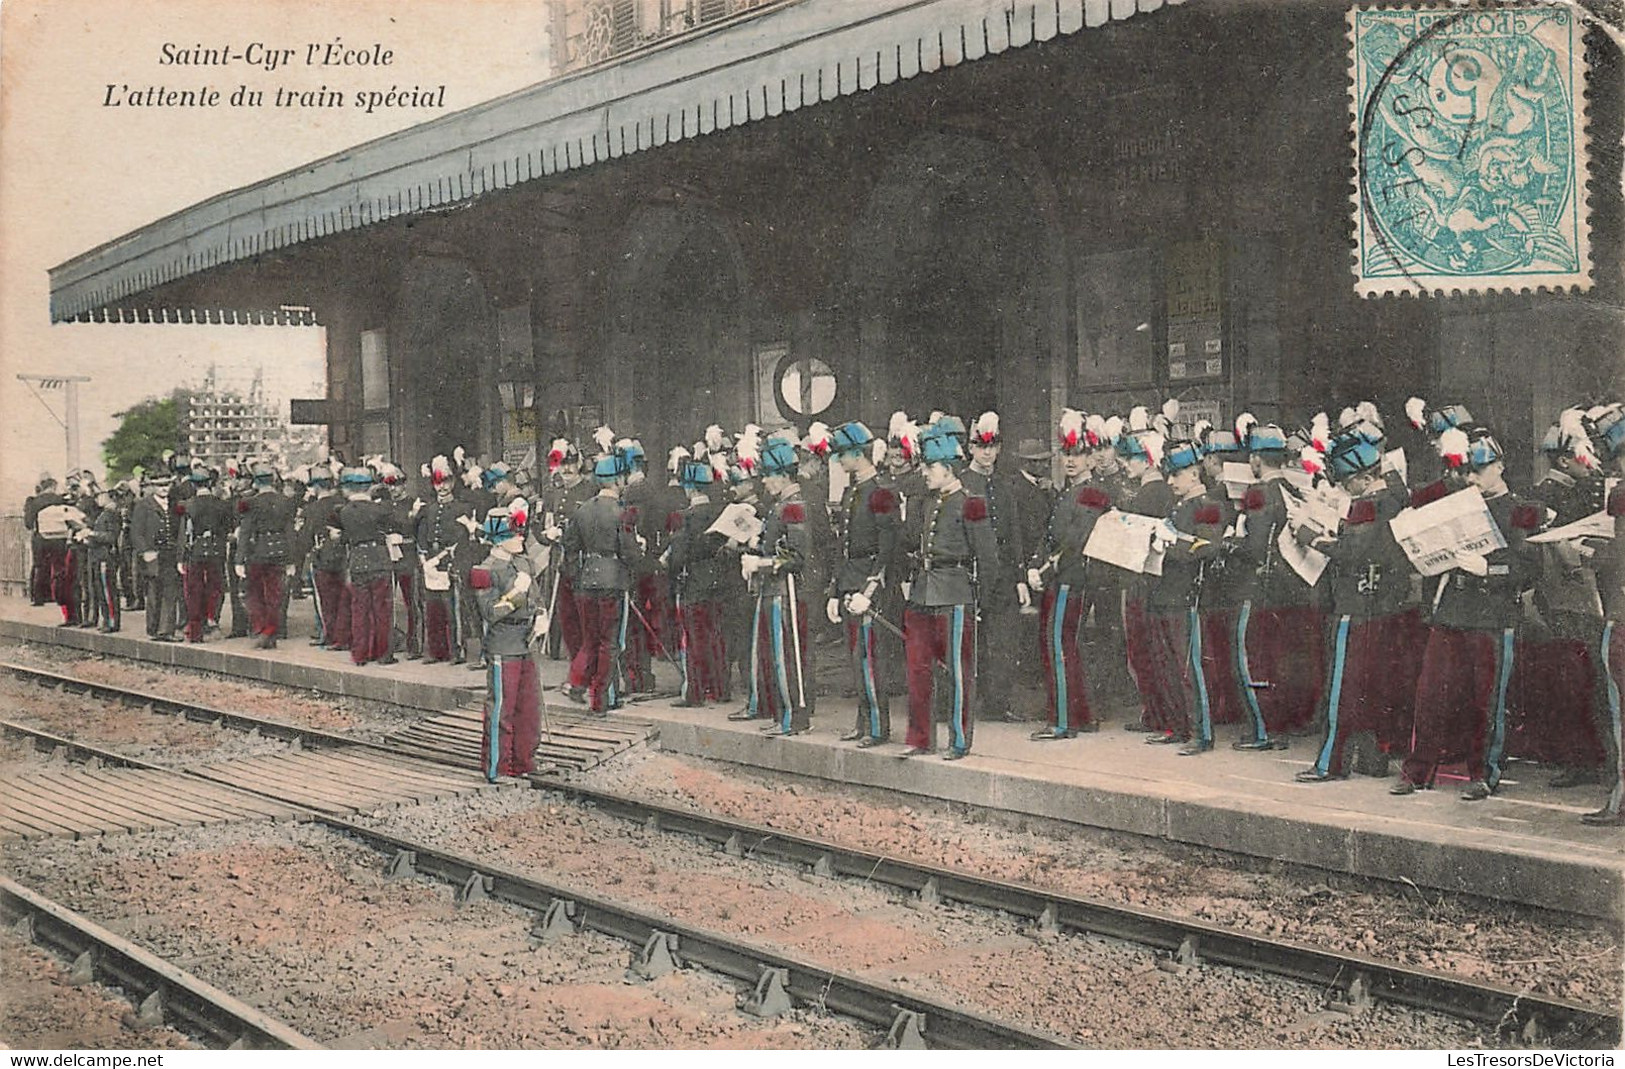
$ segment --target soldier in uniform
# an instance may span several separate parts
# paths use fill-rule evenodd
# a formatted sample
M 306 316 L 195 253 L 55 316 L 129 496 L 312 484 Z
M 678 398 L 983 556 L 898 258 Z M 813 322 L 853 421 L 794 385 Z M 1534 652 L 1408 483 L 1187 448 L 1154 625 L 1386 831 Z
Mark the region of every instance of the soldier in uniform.
M 998 551 L 985 500 L 967 495 L 958 476 L 965 459 L 962 443 L 963 425 L 951 417 L 932 425 L 919 440 L 923 475 L 929 496 L 921 502 L 917 564 L 910 588 L 904 626 L 909 700 L 908 748 L 902 756 L 913 757 L 936 749 L 932 719 L 935 663 L 944 664 L 950 682 L 949 745 L 943 759 L 956 760 L 968 755 L 972 744 L 977 632 L 978 576 L 999 576 Z
M 721 549 L 729 557 L 731 566 L 722 568 L 718 575 L 718 598 L 722 615 L 725 653 L 729 667 L 729 681 L 737 671 L 742 689 L 749 695 L 752 672 L 752 654 L 756 647 L 754 636 L 754 598 L 738 564 L 743 547 L 730 540 Z M 726 481 L 730 503 L 747 504 L 757 509 L 760 503 L 757 465 L 760 455 L 760 430 L 755 424 L 748 424 L 734 443 L 728 460 Z M 743 710 L 754 716 L 754 707 L 747 703 Z M 708 428 L 707 439 L 712 437 Z
M 66 546 L 49 545 L 38 531 L 37 518 L 42 508 L 63 503 L 66 499 L 57 493 L 57 480 L 47 473 L 42 473 L 36 484 L 35 493 L 26 499 L 24 507 L 24 525 L 30 536 L 31 564 L 29 589 L 31 604 L 37 607 L 54 600 L 52 586 L 56 568 L 56 557 L 60 551 L 65 552 Z
M 1099 517 L 1113 508 L 1109 497 L 1089 480 L 1090 431 L 1084 413 L 1069 408 L 1061 414 L 1057 434 L 1065 483 L 1054 493 L 1043 540 L 1031 558 L 1016 596 L 1025 606 L 1034 592 L 1041 594 L 1039 642 L 1049 706 L 1049 727 L 1030 734 L 1034 741 L 1054 741 L 1074 738 L 1080 733 L 1100 730 L 1090 708 L 1079 633 L 1086 615 L 1096 572 L 1106 567 L 1089 562 L 1083 552 Z
M 469 581 L 483 624 L 483 650 L 488 669 L 481 747 L 483 770 L 489 782 L 505 776 L 525 776 L 534 771 L 534 753 L 539 739 L 540 689 L 538 670 L 530 652 L 550 625 L 540 600 L 543 592 L 525 550 L 525 504 L 520 498 L 518 513 L 511 506 L 492 509 L 478 529 L 479 538 L 492 546 L 484 562 L 470 569 Z
M 249 637 L 250 623 L 243 584 L 246 568 L 239 569 L 244 563 L 239 553 L 239 540 L 228 536 L 222 572 L 224 597 L 229 603 L 231 611 L 231 623 L 227 638 Z M 253 494 L 250 466 L 234 458 L 227 462 L 221 477 L 223 481 L 221 497 L 235 525 L 240 520 L 242 504 Z M 220 611 L 217 607 L 216 620 Z
M 1336 531 L 1322 531 L 1307 522 L 1291 532 L 1298 542 L 1327 555 L 1332 601 L 1329 667 L 1319 720 L 1323 730 L 1313 765 L 1295 774 L 1298 782 L 1319 783 L 1347 777 L 1349 740 L 1361 732 L 1371 732 L 1381 744 L 1409 743 L 1419 663 L 1416 610 L 1409 598 L 1413 569 L 1390 529 L 1390 521 L 1408 505 L 1408 493 L 1385 482 L 1381 472 L 1384 439 L 1381 427 L 1363 419 L 1342 430 L 1332 441 L 1326 468 L 1352 499 L 1346 516 Z
M 599 488 L 598 494 L 581 505 L 562 534 L 561 551 L 576 559 L 575 598 L 581 621 L 581 644 L 570 666 L 570 700 L 587 703 L 594 714 L 601 715 L 621 704 L 622 660 L 625 650 L 632 567 L 644 552 L 634 517 L 621 505 L 621 496 L 632 468 L 630 458 L 600 437 L 600 446 L 607 451 L 594 463 L 594 479 Z
M 633 568 L 628 596 L 627 638 L 624 662 L 629 693 L 654 693 L 653 657 L 663 651 L 661 635 L 657 630 L 664 611 L 665 600 L 660 591 L 661 584 L 655 562 L 662 547 L 664 518 L 670 510 L 664 507 L 658 487 L 648 478 L 646 453 L 637 439 L 623 438 L 615 446 L 627 458 L 630 468 L 621 499 L 623 508 L 631 517 L 645 546 L 656 548 L 639 556 Z
M 1287 496 L 1301 498 L 1286 479 L 1287 438 L 1279 426 L 1261 424 L 1245 413 L 1237 422 L 1238 438 L 1245 436 L 1256 481 L 1243 496 L 1243 533 L 1232 546 L 1231 565 L 1239 565 L 1241 601 L 1236 632 L 1237 679 L 1248 716 L 1245 737 L 1232 745 L 1238 750 L 1286 749 L 1285 734 L 1306 729 L 1314 715 L 1321 688 L 1323 645 L 1318 593 L 1282 557 L 1277 542 L 1288 521 Z
M 720 474 L 712 461 L 719 461 L 726 470 L 726 455 L 718 453 L 708 460 L 704 444 L 697 444 L 694 456 L 684 449 L 675 459 L 677 482 L 687 496 L 687 505 L 666 517 L 667 545 L 664 553 L 680 630 L 679 647 L 683 677 L 681 694 L 674 704 L 680 707 L 701 707 L 708 702 L 728 699 L 728 668 L 719 601 L 719 574 L 729 566 L 720 551 L 725 536 L 709 531 L 725 507 L 721 501 L 711 501 L 709 490 Z
M 576 510 L 596 493 L 595 484 L 582 472 L 582 459 L 576 445 L 563 437 L 553 440 L 548 457 L 550 483 L 542 501 L 544 521 L 543 541 L 557 548 Z M 573 661 L 581 644 L 580 616 L 574 597 L 575 560 L 568 555 L 555 551 L 551 571 L 549 599 L 551 616 L 548 640 L 549 656 L 557 660 L 562 649 L 565 660 Z
M 1498 788 L 1505 751 L 1507 698 L 1514 659 L 1514 632 L 1520 615 L 1519 598 L 1532 582 L 1539 555 L 1526 539 L 1540 527 L 1541 507 L 1512 494 L 1505 483 L 1502 450 L 1486 428 L 1470 425 L 1470 429 L 1452 428 L 1440 435 L 1439 448 L 1446 467 L 1467 470 L 1466 483 L 1478 488 L 1507 545 L 1484 555 L 1457 555 L 1457 565 L 1434 580 L 1433 608 L 1416 694 L 1414 742 L 1392 794 L 1410 794 L 1420 787 L 1431 787 L 1439 764 L 1465 757 L 1471 781 L 1460 796 L 1467 801 L 1485 800 Z
M 206 468 L 194 467 L 189 477 L 193 490 L 192 497 L 180 505 L 184 518 L 182 556 L 184 564 L 183 587 L 186 611 L 185 637 L 188 643 L 202 643 L 206 628 L 218 628 L 212 615 L 219 603 L 227 548 L 234 525 L 232 507 L 215 494 L 213 473 Z
M 1015 720 L 1014 708 L 1016 669 L 1019 655 L 1020 609 L 1016 592 L 1021 579 L 1023 526 L 1043 521 L 1025 516 L 1020 509 L 1021 496 L 1013 476 L 997 465 L 1003 443 L 997 412 L 989 411 L 979 416 L 970 429 L 967 445 L 970 461 L 959 476 L 967 494 L 984 499 L 997 544 L 1002 575 L 981 577 L 979 662 L 977 671 L 978 719 Z
M 97 496 L 98 513 L 91 526 L 84 532 L 91 583 L 97 600 L 97 629 L 105 634 L 120 631 L 121 618 L 116 559 L 122 522 L 110 491 L 100 491 Z
M 863 423 L 855 421 L 839 425 L 830 435 L 830 450 L 847 477 L 836 525 L 840 551 L 828 589 L 825 617 L 833 624 L 845 623 L 847 649 L 857 686 L 858 700 L 857 719 L 853 730 L 841 737 L 865 748 L 888 742 L 891 728 L 888 693 L 884 685 L 884 673 L 877 669 L 877 639 L 874 616 L 876 602 L 884 588 L 896 582 L 894 577 L 900 522 L 897 494 L 882 482 L 872 457 L 873 435 Z
M 1198 421 L 1191 436 L 1201 450 L 1204 475 L 1212 500 L 1219 506 L 1226 534 L 1214 556 L 1204 565 L 1200 603 L 1200 620 L 1204 677 L 1207 684 L 1213 724 L 1239 724 L 1244 718 L 1245 705 L 1235 673 L 1235 626 L 1242 599 L 1241 566 L 1231 567 L 1233 540 L 1231 536 L 1240 513 L 1224 479 L 1224 464 L 1246 461 L 1245 445 L 1232 430 L 1215 428 L 1204 421 Z
M 884 466 L 880 478 L 895 494 L 899 527 L 898 537 L 900 549 L 894 561 L 895 581 L 883 588 L 877 609 L 882 617 L 892 620 L 902 619 L 906 610 L 905 590 L 911 581 L 914 564 L 912 548 L 919 544 L 919 516 L 929 495 L 919 469 L 920 428 L 905 412 L 897 411 L 890 416 L 887 439 L 880 448 L 879 464 Z M 887 632 L 877 636 L 877 662 L 883 673 L 880 684 L 888 693 L 906 695 L 908 691 L 905 651 L 902 640 Z
M 423 504 L 410 489 L 404 470 L 392 463 L 382 462 L 378 467 L 380 485 L 374 489 L 375 498 L 390 510 L 391 524 L 386 540 L 392 565 L 392 586 L 399 591 L 407 626 L 402 647 L 408 660 L 422 658 L 421 590 L 422 586 L 421 567 L 416 540 L 417 519 Z M 391 647 L 394 642 L 391 628 Z
M 768 719 L 764 734 L 783 737 L 808 731 L 815 701 L 803 574 L 810 547 L 806 504 L 796 479 L 797 467 L 796 444 L 788 438 L 772 437 L 763 445 L 758 463 L 764 490 L 770 495 L 758 544 L 740 556 L 741 570 L 755 596 L 749 702 L 746 712 L 733 714 L 730 719 Z
M 416 512 L 413 541 L 419 556 L 424 592 L 424 645 L 427 661 L 447 663 L 462 655 L 457 641 L 460 622 L 456 601 L 458 590 L 454 578 L 457 556 L 467 557 L 470 551 L 465 547 L 467 532 L 460 520 L 470 515 L 469 507 L 455 497 L 455 477 L 445 456 L 440 454 L 431 460 L 428 477 L 434 496 Z
M 333 513 L 330 521 L 346 556 L 350 613 L 349 645 L 352 663 L 358 666 L 373 662 L 392 665 L 396 660 L 392 652 L 392 592 L 393 566 L 387 540 L 394 523 L 391 507 L 372 498 L 374 474 L 370 468 L 358 466 L 343 469 L 340 479 L 346 500 Z
M 1168 734 L 1167 713 L 1159 702 L 1160 691 L 1155 647 L 1145 610 L 1153 578 L 1118 569 L 1117 577 L 1124 590 L 1124 625 L 1125 659 L 1140 696 L 1141 717 L 1124 725 L 1126 729 Z M 1168 516 L 1174 506 L 1173 496 L 1157 464 L 1164 437 L 1152 429 L 1146 408 L 1138 405 L 1131 411 L 1126 430 L 1114 439 L 1114 451 L 1126 485 L 1118 507 L 1126 512 L 1161 518 Z
M 144 486 L 149 492 L 132 506 L 131 529 L 132 550 L 139 564 L 145 588 L 146 628 L 149 639 L 161 642 L 174 642 L 175 607 L 179 599 L 181 570 L 180 551 L 183 533 L 182 516 L 171 501 L 172 475 L 159 469 L 149 479 L 144 478 Z
M 1605 621 L 1595 572 L 1578 539 L 1540 545 L 1540 574 L 1533 596 L 1534 613 L 1528 614 L 1517 638 L 1512 706 L 1522 723 L 1514 733 L 1513 752 L 1520 757 L 1562 765 L 1562 770 L 1550 785 L 1562 788 L 1598 781 L 1605 756 L 1603 740 L 1594 733 L 1597 667 L 1593 659 Z M 1573 407 L 1562 412 L 1541 443 L 1550 469 L 1531 493 L 1545 508 L 1551 528 L 1562 527 L 1604 511 L 1607 496 L 1605 480 L 1589 434 L 1585 410 Z
M 235 570 L 245 589 L 248 629 L 258 649 L 275 649 L 283 610 L 286 603 L 285 585 L 294 572 L 296 504 L 276 487 L 276 470 L 266 461 L 254 461 L 248 469 L 252 492 L 239 501 Z
M 313 466 L 310 472 L 310 485 L 313 495 L 304 505 L 302 511 L 302 555 L 308 561 L 315 601 L 316 630 L 311 643 L 331 650 L 348 651 L 351 647 L 351 612 L 345 576 L 345 549 L 337 534 L 336 511 L 344 502 L 335 484 L 336 472 L 330 463 Z
M 1588 540 L 1603 606 L 1604 626 L 1597 645 L 1601 696 L 1594 704 L 1599 719 L 1598 730 L 1608 754 L 1603 779 L 1609 793 L 1601 809 L 1581 815 L 1581 822 L 1596 826 L 1625 826 L 1625 764 L 1620 757 L 1625 746 L 1625 715 L 1622 711 L 1622 695 L 1625 691 L 1625 479 L 1610 492 L 1605 511 L 1612 523 L 1613 538 Z M 1625 406 L 1615 404 L 1594 408 L 1587 414 L 1593 424 L 1595 449 L 1600 459 L 1611 466 L 1615 475 L 1625 476 Z

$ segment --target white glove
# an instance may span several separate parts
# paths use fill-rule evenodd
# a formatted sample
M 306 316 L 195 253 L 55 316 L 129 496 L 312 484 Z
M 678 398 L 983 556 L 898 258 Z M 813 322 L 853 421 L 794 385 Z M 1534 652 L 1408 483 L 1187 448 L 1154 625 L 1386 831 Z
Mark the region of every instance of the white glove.
M 1177 534 L 1171 526 L 1166 523 L 1151 530 L 1151 547 L 1153 551 L 1160 552 L 1165 551 L 1177 542 Z
M 1462 554 L 1457 556 L 1456 561 L 1457 567 L 1473 575 L 1481 577 L 1488 575 L 1488 561 L 1482 554 Z
M 1029 596 L 1031 591 L 1039 591 L 1043 589 L 1043 578 L 1041 572 L 1035 568 L 1029 568 L 1026 573 L 1026 587 L 1029 588 Z
M 176 568 L 177 573 L 183 576 L 185 575 L 186 569 L 185 564 L 177 561 Z
M 528 592 L 532 584 L 532 577 L 529 572 L 521 570 L 517 574 L 513 583 L 512 590 L 514 594 L 522 595 Z
M 640 534 L 634 536 L 640 552 L 647 552 L 647 539 Z
M 543 538 L 550 542 L 559 542 L 562 538 L 562 529 L 556 525 L 545 528 L 542 534 Z
M 291 564 L 285 566 L 285 576 L 288 578 L 292 578 L 296 573 L 296 567 Z
M 424 506 L 424 501 L 420 498 L 414 500 L 414 502 L 409 512 L 409 516 L 413 517 L 417 516 Z
M 901 594 L 905 600 L 910 596 L 912 585 L 912 581 L 904 581 L 899 584 Z
M 859 591 L 848 596 L 847 601 L 847 607 L 854 615 L 861 615 L 867 612 L 871 606 L 871 599 Z
M 550 619 L 545 610 L 536 614 L 530 633 L 530 642 L 538 641 L 547 634 L 550 624 Z
M 149 550 L 142 553 L 141 558 L 143 562 L 150 563 L 156 561 L 158 554 L 156 551 Z
M 404 542 L 404 536 L 399 533 L 391 532 L 386 535 L 386 544 L 392 546 L 401 546 Z
M 826 604 L 826 616 L 831 624 L 839 624 L 841 620 L 840 599 L 831 597 Z
M 766 566 L 766 560 L 762 556 L 754 554 L 742 554 L 740 559 L 742 576 L 747 580 L 758 570 Z
M 1031 595 L 1028 583 L 1018 583 L 1016 586 L 1016 593 L 1019 606 L 1024 609 L 1031 605 Z
M 246 579 L 246 566 L 241 564 L 234 565 L 233 570 L 238 579 Z

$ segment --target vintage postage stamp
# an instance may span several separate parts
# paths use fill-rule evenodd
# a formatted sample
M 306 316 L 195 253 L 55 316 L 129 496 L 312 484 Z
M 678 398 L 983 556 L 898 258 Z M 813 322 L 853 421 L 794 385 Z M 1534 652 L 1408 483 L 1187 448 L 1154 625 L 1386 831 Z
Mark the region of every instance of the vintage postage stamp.
M 1349 13 L 1356 188 L 1353 196 L 1356 292 L 1362 295 L 1512 292 L 1539 287 L 1588 289 L 1591 284 L 1587 204 L 1586 67 L 1583 12 L 1578 5 L 1468 7 L 1440 3 L 1388 8 L 1356 8 Z

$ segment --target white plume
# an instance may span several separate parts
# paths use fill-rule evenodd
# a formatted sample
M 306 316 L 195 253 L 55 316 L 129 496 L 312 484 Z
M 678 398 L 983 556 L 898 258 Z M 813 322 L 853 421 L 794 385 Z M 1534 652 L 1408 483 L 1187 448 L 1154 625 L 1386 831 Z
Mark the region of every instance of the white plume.
M 1368 400 L 1360 402 L 1355 408 L 1356 418 L 1368 422 L 1379 428 L 1383 428 L 1383 422 L 1377 407 L 1374 402 Z
M 1426 403 L 1422 398 L 1413 396 L 1405 402 L 1405 412 L 1410 423 L 1417 429 L 1421 429 L 1426 424 Z
M 607 454 L 611 452 L 615 438 L 614 432 L 605 424 L 595 429 L 593 437 L 601 454 Z
M 1250 435 L 1251 429 L 1258 425 L 1258 418 L 1249 412 L 1244 412 L 1237 416 L 1235 423 L 1235 432 L 1238 440 L 1244 447 Z
M 1132 407 L 1128 419 L 1128 429 L 1132 432 L 1146 431 L 1150 428 L 1149 412 L 1146 406 L 1141 405 Z

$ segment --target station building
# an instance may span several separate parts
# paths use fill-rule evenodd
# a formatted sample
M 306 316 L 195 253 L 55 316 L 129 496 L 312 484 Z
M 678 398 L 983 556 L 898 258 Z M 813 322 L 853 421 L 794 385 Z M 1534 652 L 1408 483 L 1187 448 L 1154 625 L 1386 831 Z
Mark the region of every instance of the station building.
M 328 423 L 331 445 L 351 457 L 383 451 L 411 466 L 456 445 L 517 458 L 558 432 L 584 438 L 599 421 L 641 435 L 652 456 L 692 439 L 705 425 L 860 419 L 882 428 L 891 410 L 1001 411 L 1009 436 L 1044 436 L 1063 406 L 1116 411 L 1176 395 L 1189 413 L 1230 420 L 1240 407 L 1291 423 L 1371 397 L 1396 424 L 1406 395 L 1464 402 L 1508 444 L 1514 480 L 1533 478 L 1539 436 L 1563 404 L 1625 393 L 1621 258 L 1621 68 L 1618 44 L 1596 26 L 1587 32 L 1593 286 L 1582 291 L 1358 298 L 1353 285 L 1353 144 L 1347 5 L 1213 0 L 564 0 L 553 5 L 555 77 L 531 88 L 375 141 L 187 208 L 63 264 L 51 273 L 53 320 L 282 322 L 326 328 L 329 395 L 310 417 Z

